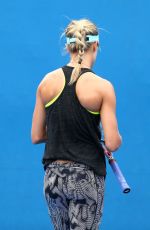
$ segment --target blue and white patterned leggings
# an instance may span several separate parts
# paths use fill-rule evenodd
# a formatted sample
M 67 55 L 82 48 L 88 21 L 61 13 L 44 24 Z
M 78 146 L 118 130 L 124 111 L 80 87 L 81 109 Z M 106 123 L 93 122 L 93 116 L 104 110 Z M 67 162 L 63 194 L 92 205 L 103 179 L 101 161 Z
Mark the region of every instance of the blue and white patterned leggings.
M 50 163 L 46 169 L 44 177 L 44 186 L 43 190 L 44 194 L 48 207 L 48 211 L 55 230 L 98 230 L 100 223 L 102 215 L 104 196 L 104 176 L 99 176 L 91 169 L 86 165 L 76 162 L 69 162 L 61 163 L 57 161 Z

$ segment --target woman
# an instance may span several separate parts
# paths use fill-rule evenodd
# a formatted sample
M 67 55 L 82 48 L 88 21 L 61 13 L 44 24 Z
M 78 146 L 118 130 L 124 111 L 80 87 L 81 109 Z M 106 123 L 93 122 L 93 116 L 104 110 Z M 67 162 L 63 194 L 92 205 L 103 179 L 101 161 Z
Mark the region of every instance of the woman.
M 45 142 L 45 151 L 42 161 L 45 170 L 44 181 L 44 194 L 47 202 L 49 214 L 55 229 L 60 230 L 72 229 L 81 230 L 87 229 L 91 230 L 95 230 L 99 227 L 103 210 L 104 192 L 104 183 L 106 172 L 105 156 L 100 141 L 101 137 L 100 124 L 102 124 L 106 146 L 110 151 L 114 151 L 121 145 L 121 137 L 118 130 L 116 115 L 116 101 L 114 89 L 110 82 L 98 76 L 91 70 L 96 58 L 99 45 L 99 36 L 97 26 L 90 21 L 85 19 L 74 20 L 66 27 L 65 34 L 67 41 L 66 48 L 70 55 L 70 62 L 66 65 L 47 74 L 40 83 L 37 89 L 35 109 L 33 115 L 31 135 L 32 143 L 36 144 Z

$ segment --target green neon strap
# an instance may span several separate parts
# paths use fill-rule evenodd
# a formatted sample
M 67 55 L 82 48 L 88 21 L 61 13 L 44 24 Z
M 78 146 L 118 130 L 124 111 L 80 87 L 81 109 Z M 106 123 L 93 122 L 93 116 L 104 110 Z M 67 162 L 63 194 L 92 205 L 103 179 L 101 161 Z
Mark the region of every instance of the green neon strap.
M 56 101 L 64 89 L 66 81 L 66 78 L 64 81 L 64 87 L 63 88 L 57 96 L 56 96 L 45 105 L 45 109 L 46 108 L 48 107 Z
M 88 110 L 86 110 L 95 115 L 101 114 L 99 113 L 101 112 L 96 112 Z
M 63 88 L 58 95 L 57 95 L 45 105 L 45 109 L 46 108 L 53 104 L 58 98 L 61 94 L 64 89 L 66 81 L 66 78 L 64 81 L 64 87 Z M 99 113 L 101 112 L 96 112 L 88 110 L 87 111 L 89 112 L 95 115 L 101 114 Z

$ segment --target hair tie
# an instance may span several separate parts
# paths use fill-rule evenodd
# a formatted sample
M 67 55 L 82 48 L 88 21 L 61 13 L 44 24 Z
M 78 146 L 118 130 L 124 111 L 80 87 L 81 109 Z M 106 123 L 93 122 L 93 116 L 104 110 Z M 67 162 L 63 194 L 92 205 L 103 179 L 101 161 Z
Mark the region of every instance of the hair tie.
M 79 58 L 78 64 L 81 64 L 82 62 L 82 58 Z

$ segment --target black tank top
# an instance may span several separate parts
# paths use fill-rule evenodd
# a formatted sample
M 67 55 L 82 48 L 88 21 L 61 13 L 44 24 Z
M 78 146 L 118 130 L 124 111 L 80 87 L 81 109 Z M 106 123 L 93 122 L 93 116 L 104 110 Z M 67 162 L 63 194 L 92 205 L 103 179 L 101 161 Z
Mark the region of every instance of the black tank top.
M 75 92 L 76 81 L 73 85 L 68 85 L 72 73 L 73 67 L 67 66 L 63 66 L 62 69 L 64 73 L 66 82 L 63 90 L 55 102 L 53 102 L 50 106 L 46 107 L 46 117 L 47 133 L 48 139 L 45 145 L 44 155 L 42 159 L 43 164 L 45 169 L 48 164 L 55 160 L 69 160 L 85 164 L 89 166 L 96 174 L 106 176 L 106 165 L 104 153 L 100 143 L 101 136 L 100 125 L 100 114 L 96 115 L 91 113 L 85 108 L 81 105 Z M 87 72 L 94 72 L 90 69 L 86 68 L 82 68 L 80 75 Z

